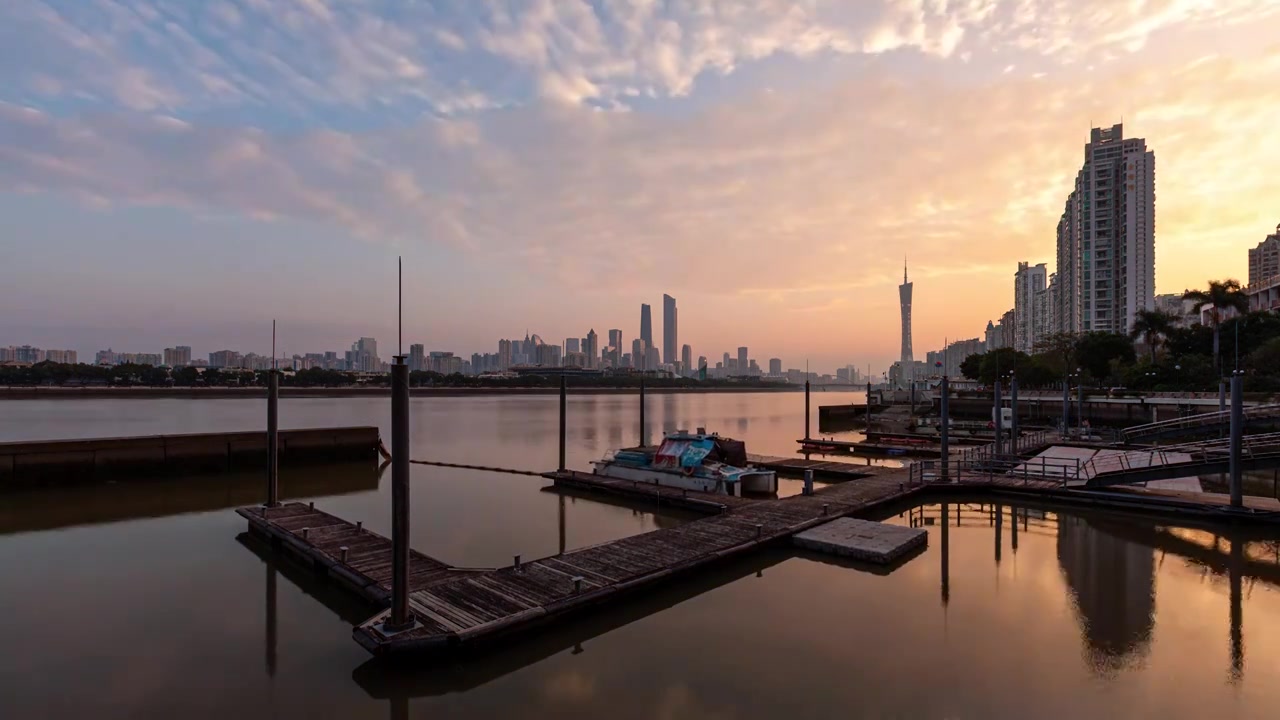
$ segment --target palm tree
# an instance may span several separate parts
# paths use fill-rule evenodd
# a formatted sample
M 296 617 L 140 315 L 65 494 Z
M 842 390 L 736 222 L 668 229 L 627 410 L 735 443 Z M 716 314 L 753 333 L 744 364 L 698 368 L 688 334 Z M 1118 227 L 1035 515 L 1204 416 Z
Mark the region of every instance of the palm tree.
M 1248 299 L 1237 280 L 1229 279 L 1220 281 L 1210 281 L 1208 290 L 1187 290 L 1182 299 L 1195 301 L 1197 311 L 1206 306 L 1211 306 L 1210 318 L 1213 330 L 1213 357 L 1215 371 L 1220 369 L 1220 328 L 1223 318 L 1222 310 L 1233 309 L 1240 315 L 1248 310 Z
M 1143 309 L 1137 311 L 1131 326 L 1130 337 L 1136 340 L 1140 338 L 1148 348 L 1150 353 L 1151 365 L 1155 364 L 1157 348 L 1162 339 L 1173 329 L 1174 317 L 1164 311 Z

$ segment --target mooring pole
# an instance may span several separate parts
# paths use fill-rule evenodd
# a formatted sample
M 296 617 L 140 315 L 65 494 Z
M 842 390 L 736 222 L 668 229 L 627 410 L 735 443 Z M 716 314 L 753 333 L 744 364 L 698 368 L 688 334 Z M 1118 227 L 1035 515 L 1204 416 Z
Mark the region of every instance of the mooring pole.
M 644 447 L 646 443 L 645 410 L 645 385 L 643 376 L 640 381 L 639 394 L 639 431 L 640 435 L 639 446 Z
M 805 386 L 805 394 L 804 398 L 805 402 L 804 413 L 805 411 L 804 427 L 804 438 L 806 442 L 811 438 L 810 431 L 810 381 L 806 379 Z
M 1011 375 L 1010 386 L 1011 408 L 1011 420 L 1012 454 L 1018 454 L 1019 428 L 1018 405 L 1018 387 L 1016 375 Z
M 868 432 L 870 431 L 872 412 L 871 413 L 872 403 L 871 396 L 872 388 L 872 384 L 869 380 L 867 383 L 866 396 L 866 419 Z
M 948 377 L 944 375 L 941 380 L 940 387 L 940 420 L 941 464 L 940 481 L 949 482 L 949 401 L 949 384 Z
M 1079 436 L 1082 441 L 1084 438 L 1084 389 L 1083 378 L 1080 378 L 1078 387 L 1077 420 L 1079 428 Z
M 994 454 L 998 456 L 1003 454 L 1003 430 L 1002 407 L 1002 385 L 1001 380 L 997 379 L 994 386 L 994 427 L 995 433 Z
M 268 400 L 267 404 L 268 488 L 266 506 L 272 508 L 279 506 L 278 483 L 278 462 L 279 440 L 278 417 L 279 387 L 279 373 L 273 368 L 268 374 Z
M 387 630 L 394 631 L 405 629 L 414 624 L 408 609 L 408 601 L 410 497 L 409 476 L 410 469 L 409 392 L 408 367 L 403 356 L 397 356 L 391 369 L 392 394 L 392 609 L 389 623 L 384 624 Z
M 1069 433 L 1069 409 L 1070 405 L 1069 390 L 1069 379 L 1064 377 L 1063 387 L 1062 422 L 1062 436 L 1065 440 Z
M 566 377 L 561 374 L 560 383 L 559 408 L 559 463 L 558 468 L 560 472 L 566 472 L 566 444 L 567 392 Z
M 1243 434 L 1242 378 L 1238 373 L 1231 377 L 1230 439 L 1229 445 L 1230 451 L 1229 461 L 1230 479 L 1229 488 L 1232 507 L 1238 509 L 1243 507 L 1241 454 Z

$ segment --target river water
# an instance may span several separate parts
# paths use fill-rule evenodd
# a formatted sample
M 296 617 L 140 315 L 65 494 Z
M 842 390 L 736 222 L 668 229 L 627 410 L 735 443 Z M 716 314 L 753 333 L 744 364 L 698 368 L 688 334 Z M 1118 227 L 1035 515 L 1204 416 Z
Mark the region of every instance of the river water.
M 1138 516 L 956 501 L 894 508 L 883 519 L 927 528 L 929 547 L 889 573 L 780 549 L 727 563 L 609 610 L 561 625 L 474 659 L 445 666 L 387 669 L 353 642 L 349 631 L 371 611 L 248 540 L 234 507 L 261 501 L 263 479 L 258 474 L 144 481 L 0 495 L 0 717 L 353 717 L 509 718 L 1134 717 L 1189 718 L 1275 717 L 1280 703 L 1280 558 L 1275 540 L 1228 528 L 1172 528 Z M 547 492 L 539 478 L 414 465 L 412 541 L 416 549 L 459 566 L 494 566 L 686 522 L 688 515 Z M 557 409 L 555 396 L 414 399 L 411 406 L 415 458 L 542 470 L 556 465 Z M 0 405 L 0 440 L 256 429 L 264 426 L 263 400 L 107 400 L 6 401 Z M 745 440 L 751 453 L 790 454 L 804 429 L 800 394 L 651 395 L 647 409 L 651 432 L 700 426 Z M 390 478 L 361 464 L 284 471 L 282 493 L 388 533 Z M 585 394 L 569 402 L 568 458 L 574 468 L 640 437 L 635 397 Z M 377 425 L 389 436 L 387 400 L 335 398 L 282 400 L 281 426 Z M 861 394 L 822 393 L 813 404 L 856 403 Z

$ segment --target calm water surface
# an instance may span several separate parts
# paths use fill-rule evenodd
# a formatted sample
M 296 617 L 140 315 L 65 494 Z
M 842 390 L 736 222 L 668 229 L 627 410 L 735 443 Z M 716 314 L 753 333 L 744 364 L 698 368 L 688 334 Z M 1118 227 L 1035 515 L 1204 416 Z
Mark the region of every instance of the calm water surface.
M 1264 718 L 1280 707 L 1280 568 L 1275 540 L 1225 530 L 1170 528 L 1136 517 L 960 501 L 900 508 L 886 519 L 928 529 L 929 548 L 888 573 L 788 550 L 757 554 L 465 663 L 405 670 L 381 667 L 350 639 L 350 628 L 370 611 L 243 537 L 244 524 L 230 509 L 261 500 L 261 477 L 221 476 L 0 495 L 0 717 L 553 717 L 560 718 L 1059 717 Z M 688 516 L 546 492 L 537 478 L 413 466 L 413 543 L 417 549 L 457 565 L 490 567 L 689 521 Z M 414 399 L 414 457 L 542 470 L 556 464 L 557 408 L 554 396 Z M 0 440 L 254 429 L 263 426 L 263 401 L 233 400 L 7 401 L 0 416 Z M 803 431 L 801 395 L 653 395 L 648 409 L 652 430 L 704 426 L 747 441 L 752 453 L 789 454 Z M 373 466 L 353 465 L 284 472 L 283 492 L 387 533 L 390 483 Z M 570 401 L 569 460 L 576 466 L 639 437 L 634 397 L 579 396 Z M 388 432 L 389 402 L 369 399 L 289 399 L 281 402 L 284 427 L 372 424 Z M 857 401 L 862 396 L 825 393 L 815 404 Z

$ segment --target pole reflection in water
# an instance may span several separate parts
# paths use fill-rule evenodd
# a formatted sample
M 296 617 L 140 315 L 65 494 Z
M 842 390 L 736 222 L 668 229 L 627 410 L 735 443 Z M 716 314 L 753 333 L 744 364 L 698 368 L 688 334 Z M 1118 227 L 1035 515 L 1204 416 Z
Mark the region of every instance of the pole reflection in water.
M 1014 506 L 1011 510 L 1011 548 L 1015 555 L 1016 555 L 1018 548 L 1018 516 L 1020 509 Z
M 994 511 L 994 525 L 995 529 L 994 536 L 994 546 L 995 544 L 994 554 L 995 562 L 998 568 L 1001 561 L 1002 547 L 1003 505 L 996 503 Z
M 277 666 L 277 571 L 272 563 L 266 563 L 266 621 L 265 625 L 266 635 L 266 667 L 268 676 L 274 678 Z
M 1242 602 L 1243 540 L 1237 537 L 1232 539 L 1228 569 L 1230 592 L 1230 643 L 1231 665 L 1230 680 L 1233 684 L 1243 681 L 1244 663 L 1244 645 L 1242 625 Z
M 949 603 L 950 590 L 949 585 L 949 524 L 950 512 L 949 503 L 943 502 L 941 506 L 941 518 L 942 522 L 940 559 L 941 565 L 941 594 L 944 607 Z M 959 516 L 957 511 L 957 520 Z

